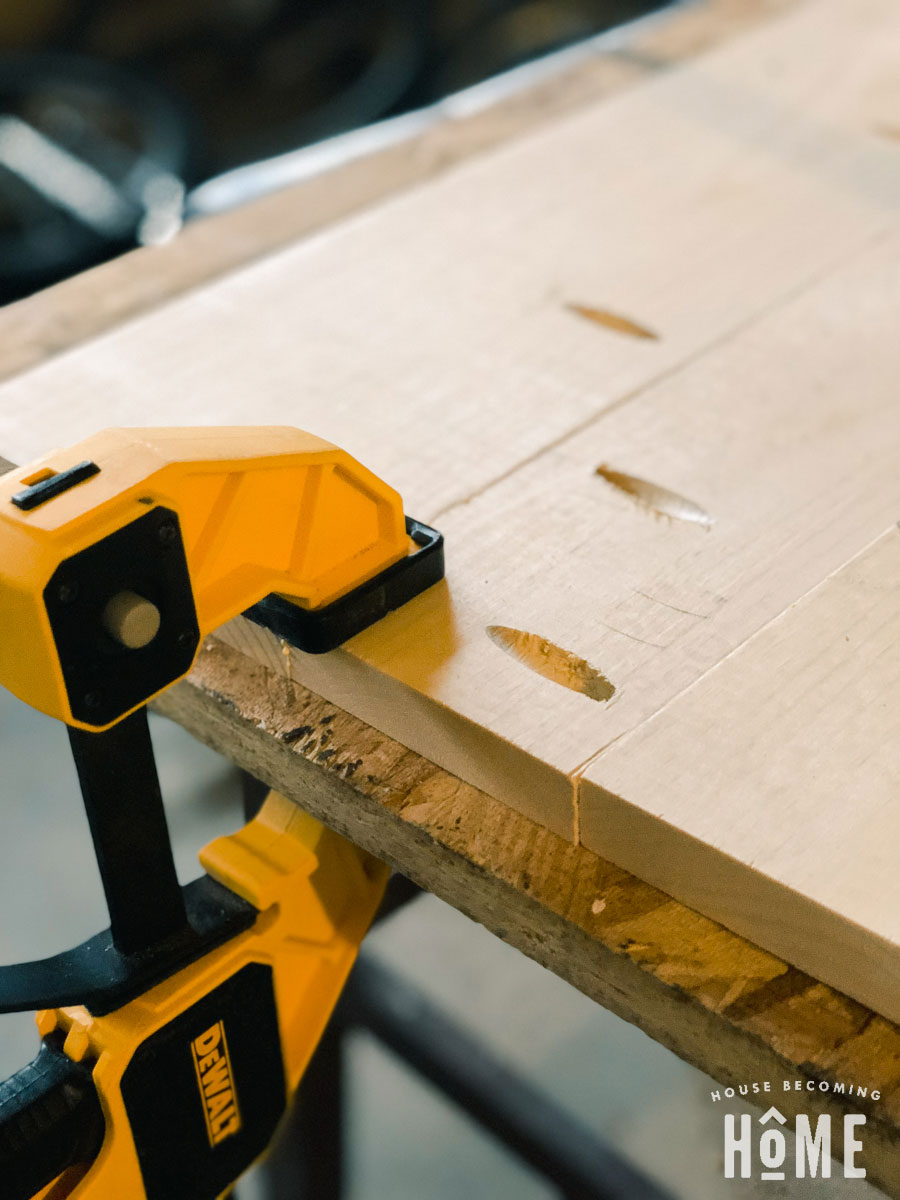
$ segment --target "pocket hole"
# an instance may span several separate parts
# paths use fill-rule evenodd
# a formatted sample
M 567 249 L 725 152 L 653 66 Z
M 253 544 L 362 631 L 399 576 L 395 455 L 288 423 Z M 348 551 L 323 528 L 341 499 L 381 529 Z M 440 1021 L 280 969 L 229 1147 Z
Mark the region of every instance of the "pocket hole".
M 614 686 L 604 675 L 585 660 L 537 635 L 500 625 L 489 625 L 486 629 L 487 635 L 496 646 L 542 677 L 599 702 L 609 701 L 615 691 Z
M 575 303 L 567 303 L 565 307 L 570 311 L 587 320 L 618 333 L 646 340 L 659 340 L 659 335 L 647 327 L 619 314 L 592 306 Z
M 674 520 L 697 524 L 709 530 L 715 520 L 703 509 L 693 501 L 671 490 L 600 464 L 594 472 L 618 491 L 632 498 L 639 505 L 655 515 Z

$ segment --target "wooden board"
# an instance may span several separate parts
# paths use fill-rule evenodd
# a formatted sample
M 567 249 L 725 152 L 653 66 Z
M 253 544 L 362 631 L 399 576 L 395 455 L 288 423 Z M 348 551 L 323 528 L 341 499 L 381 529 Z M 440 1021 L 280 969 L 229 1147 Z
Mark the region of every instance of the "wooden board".
M 900 509 L 900 426 L 896 398 L 900 341 L 894 336 L 900 237 L 880 240 L 853 262 L 680 372 L 568 439 L 441 521 L 448 540 L 449 581 L 325 659 L 290 653 L 274 637 L 245 621 L 234 622 L 218 634 L 231 645 L 286 672 L 451 770 L 561 832 L 571 832 L 571 778 L 590 757 L 652 714 L 882 531 Z M 654 497 L 664 516 L 594 473 L 603 461 L 676 491 L 667 500 Z M 593 668 L 616 691 L 601 703 L 586 697 L 567 657 L 554 664 L 551 647 L 560 647 Z M 488 632 L 496 625 L 517 632 L 535 670 L 499 648 Z M 688 521 L 677 517 L 682 496 L 692 500 Z
M 162 697 L 157 706 L 192 733 L 540 963 L 712 1076 L 721 1086 L 743 1086 L 750 1080 L 800 1080 L 803 1091 L 779 1092 L 779 1108 L 786 1113 L 830 1113 L 835 1122 L 847 1111 L 867 1113 L 864 1161 L 870 1180 L 900 1198 L 900 1029 L 847 998 L 696 913 L 582 847 L 574 846 L 285 678 L 219 644 L 203 653 L 189 679 Z M 856 1083 L 869 1091 L 865 1099 L 818 1090 L 821 1083 Z
M 605 746 L 649 717 L 885 528 L 895 506 L 896 427 L 890 423 L 896 367 L 891 312 L 900 157 L 893 137 L 900 13 L 889 0 L 821 0 L 726 49 L 568 120 L 58 359 L 3 389 L 0 446 L 20 460 L 45 448 L 47 429 L 66 442 L 104 423 L 289 420 L 342 442 L 401 489 L 414 516 L 437 519 L 448 535 L 450 580 L 334 657 L 312 662 L 238 626 L 223 635 L 557 832 L 573 836 L 573 800 L 580 770 Z M 670 513 L 658 526 L 636 500 Z
M 714 911 L 730 928 L 742 930 L 817 977 L 836 984 L 897 1021 L 900 1017 L 900 803 L 900 742 L 897 723 L 900 704 L 900 530 L 894 525 L 868 548 L 755 635 L 702 680 L 598 758 L 588 769 L 580 792 L 583 842 L 703 912 Z
M 194 292 L 7 385 L 0 414 L 0 446 L 16 462 L 47 449 L 48 428 L 62 444 L 87 435 L 100 419 L 125 424 L 293 421 L 345 446 L 395 483 L 414 515 L 428 519 L 470 496 L 814 279 L 889 224 L 896 180 L 896 146 L 869 131 L 892 114 L 872 88 L 894 68 L 900 16 L 891 0 L 822 0 L 691 64 L 596 105 L 230 277 Z M 655 341 L 600 328 L 567 309 L 571 302 L 611 309 L 658 333 Z M 854 70 L 841 75 L 851 45 Z
M 381 145 L 365 156 L 338 164 L 235 210 L 189 224 L 173 242 L 134 251 L 0 310 L 0 380 L 10 377 L 228 271 L 251 262 L 400 190 L 445 172 L 450 167 L 598 99 L 619 92 L 649 75 L 726 40 L 798 2 L 794 0 L 694 0 L 688 5 L 675 5 L 613 34 L 535 64 L 496 86 L 455 97 L 434 112 L 435 120 L 396 144 Z

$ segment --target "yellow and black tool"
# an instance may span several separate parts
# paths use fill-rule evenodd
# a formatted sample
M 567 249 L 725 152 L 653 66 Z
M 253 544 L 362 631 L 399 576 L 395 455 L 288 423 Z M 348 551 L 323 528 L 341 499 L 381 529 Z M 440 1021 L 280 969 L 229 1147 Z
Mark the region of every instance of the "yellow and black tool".
M 343 451 L 304 432 L 280 428 L 111 430 L 0 478 L 0 681 L 25 701 L 67 724 L 110 916 L 110 929 L 50 959 L 0 968 L 0 1012 L 36 1009 L 42 1045 L 36 1060 L 0 1085 L 0 1196 L 8 1200 L 216 1200 L 263 1153 L 327 1022 L 386 884 L 387 868 L 273 792 L 245 829 L 211 843 L 200 855 L 205 874 L 182 889 L 176 877 L 146 718 L 146 702 L 187 673 L 204 635 L 241 612 L 307 652 L 329 651 L 443 577 L 443 545 L 439 533 L 404 516 L 399 495 Z

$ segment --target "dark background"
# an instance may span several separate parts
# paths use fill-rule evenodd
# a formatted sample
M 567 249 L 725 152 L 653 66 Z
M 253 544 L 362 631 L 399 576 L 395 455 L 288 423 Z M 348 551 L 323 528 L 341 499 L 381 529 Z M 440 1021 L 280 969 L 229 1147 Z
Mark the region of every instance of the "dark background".
M 21 0 L 0 6 L 0 304 L 15 299 L 141 242 L 165 241 L 178 231 L 190 189 L 216 175 L 412 109 L 661 6 L 657 0 L 203 0 Z

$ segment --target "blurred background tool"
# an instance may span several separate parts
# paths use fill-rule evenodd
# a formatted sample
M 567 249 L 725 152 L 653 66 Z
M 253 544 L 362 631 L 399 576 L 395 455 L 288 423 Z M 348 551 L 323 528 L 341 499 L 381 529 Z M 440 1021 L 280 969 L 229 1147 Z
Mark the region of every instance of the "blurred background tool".
M 658 0 L 387 0 L 363 4 L 362 0 L 229 0 L 225 2 L 150 0 L 136 7 L 126 1 L 38 0 L 30 5 L 5 6 L 0 19 L 0 303 L 6 303 L 137 245 L 165 241 L 176 234 L 186 213 L 210 212 L 285 182 L 284 169 L 274 172 L 262 161 L 427 106 L 447 95 L 661 6 Z M 190 190 L 242 167 L 240 184 L 205 188 L 200 203 L 191 203 Z

